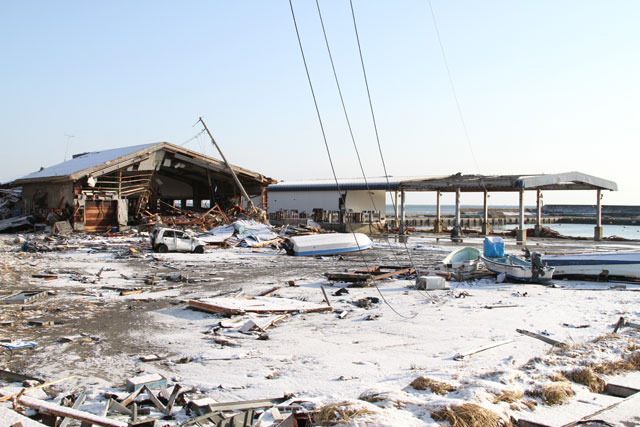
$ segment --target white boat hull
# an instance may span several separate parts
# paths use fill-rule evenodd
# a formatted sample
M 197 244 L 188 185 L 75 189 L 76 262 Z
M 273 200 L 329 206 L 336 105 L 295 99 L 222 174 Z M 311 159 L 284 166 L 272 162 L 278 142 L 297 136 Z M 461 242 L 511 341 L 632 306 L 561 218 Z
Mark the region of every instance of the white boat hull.
M 559 275 L 592 276 L 600 276 L 602 275 L 640 279 L 640 252 L 605 252 L 601 253 L 589 253 L 562 255 L 552 255 L 543 257 L 543 261 L 549 265 L 555 267 L 555 273 L 558 277 Z
M 528 282 L 547 282 L 551 280 L 554 274 L 554 267 L 543 267 L 538 277 L 537 278 L 533 277 L 533 271 L 530 263 L 511 255 L 498 258 L 489 258 L 483 257 L 481 258 L 488 270 L 497 274 L 505 274 L 507 278 Z
M 318 234 L 302 236 L 297 236 L 289 238 L 291 245 L 291 249 L 290 253 L 296 256 L 311 256 L 332 255 L 360 251 L 372 248 L 373 244 L 369 237 L 361 233 L 329 233 L 325 234 Z
M 478 249 L 470 247 L 464 247 L 450 253 L 442 262 L 446 269 L 455 273 L 467 273 L 476 271 L 477 269 L 480 257 L 480 252 Z

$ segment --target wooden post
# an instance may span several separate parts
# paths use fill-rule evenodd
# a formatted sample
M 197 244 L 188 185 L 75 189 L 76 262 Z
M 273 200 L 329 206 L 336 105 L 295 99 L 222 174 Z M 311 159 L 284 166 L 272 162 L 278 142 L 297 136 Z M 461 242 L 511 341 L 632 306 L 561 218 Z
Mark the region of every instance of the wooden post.
M 434 228 L 435 232 L 440 232 L 442 231 L 441 226 L 441 192 L 437 190 L 436 195 L 436 223 Z

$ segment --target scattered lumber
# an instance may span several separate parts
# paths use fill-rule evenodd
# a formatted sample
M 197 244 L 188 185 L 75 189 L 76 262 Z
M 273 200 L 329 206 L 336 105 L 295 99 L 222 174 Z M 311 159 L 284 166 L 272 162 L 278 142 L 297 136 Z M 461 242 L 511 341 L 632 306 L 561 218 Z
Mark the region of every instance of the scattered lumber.
M 505 345 L 511 343 L 515 341 L 513 338 L 508 340 L 502 341 L 485 346 L 480 347 L 467 351 L 468 352 L 459 353 L 453 356 L 453 360 L 459 361 L 464 359 L 464 358 L 474 354 L 500 346 Z
M 521 334 L 529 336 L 540 340 L 551 345 L 561 347 L 567 347 L 567 344 L 559 341 L 554 340 L 543 335 L 520 329 L 516 329 L 517 332 Z
M 128 423 L 96 415 L 76 409 L 61 406 L 52 402 L 45 401 L 31 397 L 22 395 L 17 400 L 19 404 L 37 410 L 42 413 L 63 417 L 67 417 L 87 423 L 104 427 L 128 427 Z
M 258 313 L 284 313 L 305 312 L 309 313 L 327 311 L 332 311 L 332 307 L 319 305 L 314 303 L 284 298 L 263 297 L 229 298 L 223 297 L 198 301 L 192 300 L 188 301 L 188 307 L 207 312 L 228 315 L 233 315 L 242 314 L 247 312 Z
M 402 266 L 375 266 L 366 269 L 349 272 L 325 273 L 325 277 L 329 280 L 334 281 L 354 283 L 363 283 L 380 280 L 391 277 L 402 275 L 415 275 L 416 269 L 412 267 Z

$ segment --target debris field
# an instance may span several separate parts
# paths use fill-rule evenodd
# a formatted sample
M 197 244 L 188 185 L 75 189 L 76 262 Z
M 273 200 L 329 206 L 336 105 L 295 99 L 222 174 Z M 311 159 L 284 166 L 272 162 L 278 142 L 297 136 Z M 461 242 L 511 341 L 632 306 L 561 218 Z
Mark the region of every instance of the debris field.
M 226 247 L 208 246 L 204 253 L 153 253 L 146 232 L 111 237 L 81 234 L 53 238 L 43 235 L 0 235 L 0 353 L 2 368 L 0 375 L 0 415 L 26 426 L 31 422 L 52 425 L 202 425 L 507 425 L 523 420 L 549 425 L 564 425 L 608 408 L 617 408 L 621 421 L 636 420 L 632 412 L 624 412 L 640 385 L 640 283 L 556 281 L 551 286 L 498 283 L 493 275 L 458 283 L 439 269 L 441 260 L 455 247 L 448 239 L 415 235 L 406 242 L 380 236 L 373 250 L 351 256 L 289 257 L 276 244 Z M 600 243 L 531 238 L 538 250 L 637 249 L 633 243 Z M 417 289 L 415 276 L 438 274 L 443 277 L 441 289 Z M 469 238 L 464 244 L 481 246 L 480 238 Z M 508 252 L 520 250 L 508 240 Z

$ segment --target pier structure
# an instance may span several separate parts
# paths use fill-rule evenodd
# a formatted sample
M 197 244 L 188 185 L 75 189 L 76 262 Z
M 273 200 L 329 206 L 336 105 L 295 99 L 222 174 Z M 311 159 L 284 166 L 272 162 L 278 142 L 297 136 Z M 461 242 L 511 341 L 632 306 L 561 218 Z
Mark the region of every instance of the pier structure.
M 578 172 L 568 172 L 555 174 L 509 175 L 465 175 L 459 174 L 443 177 L 400 181 L 397 189 L 400 193 L 402 201 L 405 197 L 404 193 L 409 191 L 420 192 L 435 192 L 437 209 L 435 230 L 439 232 L 441 223 L 440 206 L 440 197 L 442 192 L 456 192 L 456 204 L 454 228 L 460 227 L 461 198 L 460 192 L 482 192 L 484 196 L 482 231 L 485 235 L 491 230 L 488 215 L 488 192 L 519 192 L 519 204 L 518 227 L 516 234 L 517 243 L 525 245 L 526 241 L 525 216 L 524 195 L 525 191 L 536 191 L 537 200 L 536 207 L 536 221 L 535 232 L 538 236 L 542 229 L 542 191 L 560 191 L 591 190 L 596 192 L 596 225 L 594 231 L 594 240 L 602 240 L 601 200 L 603 190 L 617 191 L 617 184 L 612 181 Z M 400 207 L 402 220 L 399 227 L 401 234 L 405 229 L 404 202 Z
M 357 225 L 373 227 L 374 223 L 391 223 L 398 228 L 398 234 L 406 234 L 408 221 L 406 210 L 406 192 L 434 192 L 436 196 L 436 213 L 432 228 L 436 232 L 443 232 L 444 220 L 441 211 L 441 193 L 455 193 L 455 214 L 452 223 L 447 224 L 452 227 L 452 239 L 460 239 L 460 234 L 465 221 L 462 217 L 461 200 L 464 193 L 483 193 L 483 206 L 481 224 L 482 234 L 490 234 L 492 224 L 506 224 L 490 217 L 489 192 L 514 192 L 519 194 L 518 225 L 516 233 L 517 242 L 524 245 L 527 239 L 525 224 L 528 220 L 524 203 L 525 191 L 536 191 L 535 227 L 534 234 L 540 237 L 543 221 L 543 191 L 596 191 L 596 206 L 588 207 L 595 217 L 594 240 L 602 240 L 602 199 L 604 190 L 617 191 L 617 186 L 615 182 L 578 172 L 552 174 L 505 175 L 464 175 L 460 173 L 448 176 L 432 177 L 386 177 L 282 182 L 268 186 L 268 210 L 270 219 L 277 221 L 283 212 L 295 212 L 299 219 L 310 218 L 319 223 L 342 226 L 346 230 Z M 387 218 L 385 209 L 386 196 L 390 192 L 394 206 L 393 218 Z M 544 222 L 555 222 L 545 215 Z

